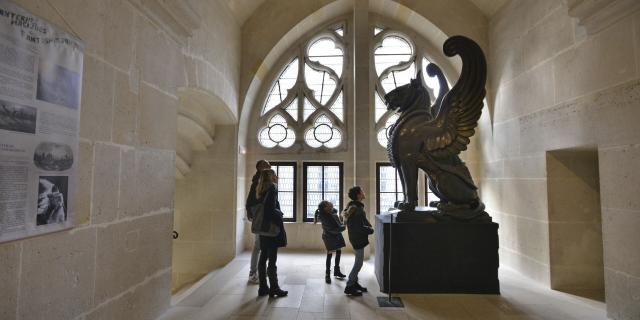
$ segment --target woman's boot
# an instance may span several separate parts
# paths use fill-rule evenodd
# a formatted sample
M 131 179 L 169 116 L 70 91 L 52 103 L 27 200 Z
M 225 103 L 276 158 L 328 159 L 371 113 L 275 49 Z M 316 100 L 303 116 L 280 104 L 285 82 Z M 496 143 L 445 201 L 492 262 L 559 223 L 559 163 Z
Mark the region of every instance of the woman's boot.
M 270 289 L 269 290 L 269 296 L 272 297 L 276 296 L 277 297 L 287 296 L 288 295 L 288 291 L 281 290 L 278 283 L 277 273 L 277 269 L 278 268 L 274 267 L 272 268 L 268 268 L 267 271 L 267 277 L 268 275 Z
M 264 296 L 270 293 L 270 289 L 268 285 L 267 284 L 267 277 L 265 273 L 266 272 L 258 272 L 259 284 L 258 296 Z
M 325 281 L 327 284 L 331 284 L 330 271 L 330 269 L 327 269 L 325 275 Z
M 343 279 L 347 276 L 346 275 L 341 273 L 340 268 L 340 267 L 336 265 L 334 268 L 334 276 L 340 279 Z

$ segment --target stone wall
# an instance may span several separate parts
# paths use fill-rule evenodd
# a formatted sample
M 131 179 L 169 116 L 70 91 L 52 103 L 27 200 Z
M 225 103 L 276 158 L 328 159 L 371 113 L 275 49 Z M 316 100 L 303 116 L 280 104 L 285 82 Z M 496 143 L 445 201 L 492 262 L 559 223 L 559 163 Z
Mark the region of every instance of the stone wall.
M 640 186 L 639 163 L 640 131 L 636 128 L 640 110 L 640 60 L 640 12 L 628 14 L 597 33 L 589 35 L 570 17 L 564 2 L 552 0 L 536 1 L 514 0 L 500 10 L 490 21 L 489 37 L 490 47 L 489 70 L 492 89 L 488 99 L 494 103 L 490 113 L 483 114 L 479 131 L 483 158 L 481 192 L 490 212 L 500 224 L 501 263 L 543 283 L 550 284 L 550 224 L 547 181 L 546 152 L 554 150 L 584 148 L 598 151 L 606 302 L 609 316 L 616 319 L 635 319 L 640 313 L 638 298 L 640 283 L 640 239 L 637 231 L 640 226 L 640 203 L 636 194 Z M 582 237 L 570 228 L 567 233 L 579 242 Z M 568 193 L 565 201 L 577 201 L 572 193 Z
M 78 226 L 72 230 L 0 244 L 0 319 L 154 319 L 168 307 L 171 293 L 171 233 L 173 226 L 175 179 L 176 116 L 178 105 L 177 90 L 182 87 L 196 85 L 215 92 L 237 110 L 239 27 L 222 2 L 198 0 L 190 1 L 191 6 L 207 18 L 194 37 L 181 42 L 167 35 L 164 26 L 151 22 L 137 1 L 115 0 L 70 1 L 65 0 L 16 0 L 17 4 L 80 37 L 86 43 L 81 114 L 79 176 L 75 207 Z M 233 39 L 224 46 L 213 45 L 227 39 Z
M 179 238 L 173 242 L 173 287 L 174 291 L 187 284 L 192 283 L 216 268 L 222 267 L 235 257 L 235 227 L 234 206 L 236 175 L 235 157 L 236 153 L 236 131 L 235 126 L 216 126 L 216 136 L 214 144 L 205 151 L 196 153 L 190 171 L 186 177 L 176 181 L 175 224 L 174 228 L 179 234 Z
M 173 268 L 172 287 L 173 291 L 198 279 L 217 267 L 223 266 L 235 257 L 236 251 L 235 191 L 236 187 L 237 130 L 235 125 L 221 125 L 215 122 L 219 119 L 201 119 L 211 121 L 215 132 L 213 144 L 204 151 L 193 152 L 190 172 L 176 183 L 174 228 L 180 235 L 173 245 Z M 196 31 L 183 51 L 185 58 L 186 87 L 205 92 L 221 101 L 221 105 L 209 106 L 205 107 L 227 108 L 236 120 L 238 116 L 238 95 L 240 60 L 240 26 L 229 9 L 226 1 L 192 0 L 192 5 L 203 19 L 201 28 Z

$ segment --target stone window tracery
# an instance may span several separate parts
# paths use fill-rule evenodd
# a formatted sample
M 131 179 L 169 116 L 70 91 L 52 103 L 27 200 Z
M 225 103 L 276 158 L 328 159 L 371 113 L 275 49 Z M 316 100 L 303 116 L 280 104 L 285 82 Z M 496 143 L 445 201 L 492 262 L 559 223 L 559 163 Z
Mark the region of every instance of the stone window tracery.
M 297 144 L 305 148 L 319 149 L 317 148 L 334 149 L 341 145 L 345 137 L 345 110 L 343 76 L 346 66 L 346 45 L 344 41 L 346 30 L 342 24 L 327 29 L 319 33 L 297 50 L 296 55 L 284 68 L 272 85 L 262 107 L 258 132 L 258 143 L 265 148 L 274 148 L 287 149 Z
M 407 36 L 394 30 L 376 26 L 373 30 L 374 48 L 372 52 L 374 66 L 377 75 L 374 93 L 374 114 L 376 135 L 379 145 L 386 148 L 390 129 L 399 116 L 393 112 L 388 111 L 383 99 L 384 95 L 398 87 L 409 83 L 416 75 L 419 70 L 423 70 L 423 78 L 431 96 L 432 104 L 439 90 L 439 83 L 435 77 L 429 77 L 425 72 L 426 67 L 430 62 L 421 48 L 416 48 L 416 44 Z

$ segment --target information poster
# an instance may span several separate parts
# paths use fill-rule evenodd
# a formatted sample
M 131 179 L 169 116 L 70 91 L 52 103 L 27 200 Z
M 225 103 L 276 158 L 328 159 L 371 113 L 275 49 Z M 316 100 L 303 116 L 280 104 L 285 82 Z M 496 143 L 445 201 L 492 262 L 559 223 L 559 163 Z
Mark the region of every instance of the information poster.
M 60 30 L 41 18 L 34 16 L 19 6 L 9 1 L 0 0 L 0 242 L 8 241 L 73 227 L 73 208 L 78 158 L 80 107 L 84 45 L 80 40 Z

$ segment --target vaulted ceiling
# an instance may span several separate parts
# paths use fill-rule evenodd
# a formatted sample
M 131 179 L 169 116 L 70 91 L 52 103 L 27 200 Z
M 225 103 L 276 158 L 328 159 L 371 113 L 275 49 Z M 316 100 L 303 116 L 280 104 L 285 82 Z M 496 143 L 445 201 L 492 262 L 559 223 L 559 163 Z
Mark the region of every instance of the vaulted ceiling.
M 242 25 L 253 13 L 256 10 L 265 2 L 271 0 L 223 0 L 226 1 L 229 7 L 236 17 L 237 21 Z M 470 1 L 483 12 L 486 17 L 489 18 L 509 0 L 467 0 Z M 461 1 L 465 0 L 458 0 Z

